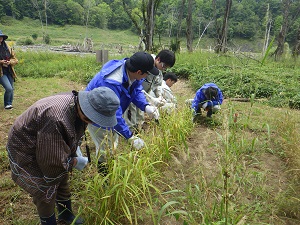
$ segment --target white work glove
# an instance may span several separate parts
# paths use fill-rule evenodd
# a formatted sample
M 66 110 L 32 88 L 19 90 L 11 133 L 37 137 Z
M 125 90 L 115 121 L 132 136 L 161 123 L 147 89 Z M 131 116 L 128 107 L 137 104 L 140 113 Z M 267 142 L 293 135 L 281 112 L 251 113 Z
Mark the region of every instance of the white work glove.
M 157 120 L 159 119 L 159 109 L 158 111 L 157 107 L 148 105 L 145 107 L 145 112 L 151 117 L 152 117 Z
M 216 110 L 216 111 L 221 109 L 220 105 L 216 105 L 212 108 L 215 110 Z
M 153 103 L 156 107 L 160 107 L 166 104 L 167 101 L 161 96 L 157 98 L 153 98 L 152 101 L 153 99 Z
M 207 102 L 203 104 L 202 107 L 203 109 L 207 109 L 206 108 L 208 104 Z
M 76 150 L 76 155 L 79 156 L 83 156 L 82 152 L 81 151 L 80 146 L 78 146 Z
M 82 171 L 85 166 L 86 166 L 88 162 L 88 158 L 87 157 L 79 156 L 74 158 L 78 159 L 77 160 L 77 162 L 75 166 L 73 167 L 76 168 L 78 170 Z
M 139 150 L 144 147 L 145 143 L 144 142 L 141 138 L 138 137 L 133 135 L 132 137 L 127 140 L 131 143 L 131 145 L 137 150 Z

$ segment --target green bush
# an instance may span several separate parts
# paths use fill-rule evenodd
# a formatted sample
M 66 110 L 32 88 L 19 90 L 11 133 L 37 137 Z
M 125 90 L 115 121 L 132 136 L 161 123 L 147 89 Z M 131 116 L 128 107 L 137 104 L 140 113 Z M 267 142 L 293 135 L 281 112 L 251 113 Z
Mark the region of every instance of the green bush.
M 48 34 L 47 33 L 44 37 L 44 41 L 46 44 L 50 44 L 51 42 L 50 35 Z
M 25 38 L 27 39 L 18 40 L 17 43 L 19 45 L 33 45 L 34 43 L 32 39 L 30 38 Z
M 300 109 L 300 95 L 298 92 L 298 94 L 293 97 L 293 98 L 289 100 L 289 107 L 293 109 Z
M 36 40 L 38 38 L 38 34 L 36 33 L 35 33 L 31 35 L 34 40 Z

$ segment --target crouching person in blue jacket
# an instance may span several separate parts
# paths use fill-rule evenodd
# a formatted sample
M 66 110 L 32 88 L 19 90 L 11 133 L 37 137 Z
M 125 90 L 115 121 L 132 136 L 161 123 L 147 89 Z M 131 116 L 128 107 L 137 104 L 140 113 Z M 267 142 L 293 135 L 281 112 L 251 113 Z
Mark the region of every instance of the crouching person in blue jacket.
M 207 117 L 211 117 L 213 113 L 214 113 L 221 109 L 220 105 L 222 104 L 223 100 L 223 96 L 222 92 L 218 86 L 216 84 L 212 83 L 206 83 L 197 91 L 195 96 L 192 102 L 192 108 L 194 112 L 194 115 L 201 113 L 201 107 L 204 111 L 208 112 L 206 114 Z
M 144 145 L 144 141 L 137 136 L 133 135 L 133 133 L 129 128 L 124 119 L 123 114 L 131 102 L 141 110 L 147 113 L 151 117 L 155 119 L 159 119 L 159 112 L 157 108 L 148 103 L 142 91 L 143 89 L 142 83 L 145 77 L 150 73 L 156 76 L 159 74 L 159 70 L 154 65 L 154 60 L 152 56 L 145 52 L 137 52 L 130 57 L 119 60 L 112 60 L 104 64 L 102 68 L 88 84 L 86 90 L 89 91 L 101 86 L 105 86 L 113 90 L 120 99 L 120 105 L 116 113 L 118 124 L 111 130 L 106 129 L 97 124 L 89 124 L 88 127 L 89 132 L 95 144 L 96 150 L 96 154 L 98 158 L 98 168 L 100 173 L 106 175 L 107 171 L 106 162 L 106 157 L 107 153 L 113 153 L 113 150 L 116 149 L 118 142 L 118 136 L 120 135 L 127 139 L 134 149 L 140 150 Z

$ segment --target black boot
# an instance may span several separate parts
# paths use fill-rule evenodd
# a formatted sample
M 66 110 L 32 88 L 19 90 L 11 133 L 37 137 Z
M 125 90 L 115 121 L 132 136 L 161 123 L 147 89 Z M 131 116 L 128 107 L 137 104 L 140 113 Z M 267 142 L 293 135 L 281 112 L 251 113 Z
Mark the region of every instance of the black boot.
M 58 200 L 56 201 L 58 213 L 58 220 L 59 222 L 63 222 L 67 224 L 72 224 L 72 223 L 75 218 L 75 216 L 72 211 L 71 204 L 71 200 Z M 81 217 L 77 218 L 74 224 L 78 225 L 79 224 L 83 224 L 84 222 L 84 221 Z
M 51 215 L 53 216 L 47 217 L 40 217 L 41 224 L 44 225 L 57 225 L 55 214 Z

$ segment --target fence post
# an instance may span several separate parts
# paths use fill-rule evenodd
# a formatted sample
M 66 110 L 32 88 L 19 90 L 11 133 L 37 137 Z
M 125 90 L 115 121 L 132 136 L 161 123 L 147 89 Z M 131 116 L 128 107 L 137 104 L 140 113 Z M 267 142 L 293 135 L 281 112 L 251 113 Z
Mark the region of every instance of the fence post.
M 100 63 L 105 64 L 108 60 L 108 50 L 96 50 L 96 61 Z

